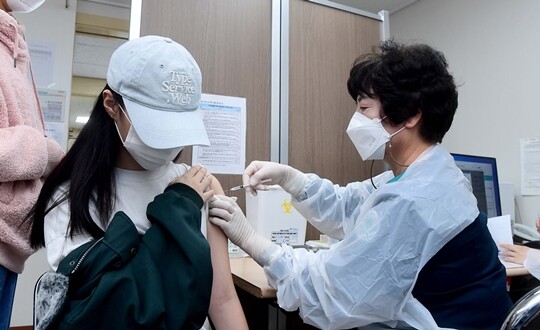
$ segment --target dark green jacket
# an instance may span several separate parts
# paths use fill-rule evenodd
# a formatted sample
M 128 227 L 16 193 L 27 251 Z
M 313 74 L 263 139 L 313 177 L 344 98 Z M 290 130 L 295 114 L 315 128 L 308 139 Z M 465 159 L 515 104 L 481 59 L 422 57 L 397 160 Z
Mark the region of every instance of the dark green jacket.
M 122 211 L 115 214 L 103 238 L 88 243 L 75 250 L 62 260 L 57 271 L 70 276 L 68 301 L 59 320 L 58 329 L 200 329 L 208 313 L 212 281 L 212 270 L 209 245 L 200 230 L 202 199 L 194 190 L 184 184 L 176 184 L 169 187 L 148 205 L 147 215 L 152 224 L 144 235 L 140 236 L 131 220 Z

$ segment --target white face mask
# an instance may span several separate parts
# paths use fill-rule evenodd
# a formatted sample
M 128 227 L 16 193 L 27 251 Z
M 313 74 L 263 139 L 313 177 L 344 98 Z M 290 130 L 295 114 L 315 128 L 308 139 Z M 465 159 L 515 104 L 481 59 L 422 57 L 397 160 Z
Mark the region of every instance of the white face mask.
M 8 5 L 12 12 L 27 13 L 32 11 L 36 9 L 42 5 L 45 1 L 46 0 L 7 0 L 7 5 Z
M 390 135 L 382 125 L 382 119 L 371 119 L 364 115 L 358 112 L 355 112 L 351 119 L 346 132 L 358 151 L 363 160 L 380 160 L 384 159 L 386 143 L 395 135 L 405 128 L 405 126 L 391 135 Z
M 173 160 L 179 154 L 183 147 L 164 149 L 159 149 L 153 148 L 145 144 L 138 136 L 132 125 L 129 130 L 125 141 L 122 141 L 122 137 L 115 121 L 116 127 L 121 141 L 126 149 L 135 160 L 140 165 L 147 170 L 154 170 L 167 164 Z M 120 105 L 120 108 L 130 123 L 129 118 Z

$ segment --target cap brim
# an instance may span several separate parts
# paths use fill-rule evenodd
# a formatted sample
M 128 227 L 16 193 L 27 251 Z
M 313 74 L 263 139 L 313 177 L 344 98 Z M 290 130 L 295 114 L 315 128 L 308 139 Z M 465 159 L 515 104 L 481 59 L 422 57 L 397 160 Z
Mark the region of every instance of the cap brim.
M 166 149 L 193 145 L 206 146 L 210 146 L 210 142 L 206 130 L 200 109 L 193 111 L 174 112 L 157 110 L 146 107 L 124 98 L 124 102 L 126 106 L 128 114 L 137 134 L 144 143 L 153 148 L 160 149 Z

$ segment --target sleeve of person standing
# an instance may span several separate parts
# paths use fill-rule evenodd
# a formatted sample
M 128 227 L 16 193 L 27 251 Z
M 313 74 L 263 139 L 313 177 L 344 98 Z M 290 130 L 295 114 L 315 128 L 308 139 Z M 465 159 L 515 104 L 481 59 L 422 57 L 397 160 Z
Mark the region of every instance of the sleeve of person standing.
M 54 167 L 60 160 L 63 155 L 63 151 L 59 144 L 53 140 L 44 136 L 42 132 L 29 126 L 17 126 L 11 127 L 0 128 L 0 140 L 2 143 L 0 146 L 0 162 L 1 166 L 0 177 L 0 182 L 5 182 L 31 180 L 35 180 L 47 176 Z
M 63 150 L 57 142 L 45 136 L 41 111 L 40 111 L 32 80 L 28 78 L 29 60 L 30 62 L 27 45 L 22 36 L 22 29 L 11 15 L 1 10 L 0 32 L 0 142 L 0 182 L 7 182 L 39 179 L 47 175 L 60 160 L 63 155 Z

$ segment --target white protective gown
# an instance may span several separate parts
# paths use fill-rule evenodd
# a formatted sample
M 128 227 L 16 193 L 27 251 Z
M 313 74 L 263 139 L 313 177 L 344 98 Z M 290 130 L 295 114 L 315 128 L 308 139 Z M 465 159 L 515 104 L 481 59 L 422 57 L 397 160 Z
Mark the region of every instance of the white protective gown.
M 370 181 L 356 182 L 341 187 L 310 173 L 305 198 L 301 201 L 293 201 L 294 206 L 318 229 L 331 237 L 341 239 L 329 249 L 315 253 L 283 245 L 278 255 L 264 268 L 270 285 L 276 289 L 279 306 L 290 311 L 298 309 L 303 320 L 322 329 L 345 329 L 370 325 L 366 328 L 394 328 L 439 329 L 429 311 L 411 295 L 419 271 L 441 248 L 467 226 L 472 223 L 479 213 L 476 200 L 468 181 L 456 166 L 451 155 L 439 145 L 434 145 L 420 156 L 397 181 L 389 182 L 394 176 L 391 171 L 382 173 L 373 179 L 378 189 L 374 189 Z
M 540 280 L 540 250 L 538 249 L 530 248 L 527 252 L 523 265 L 535 278 Z

